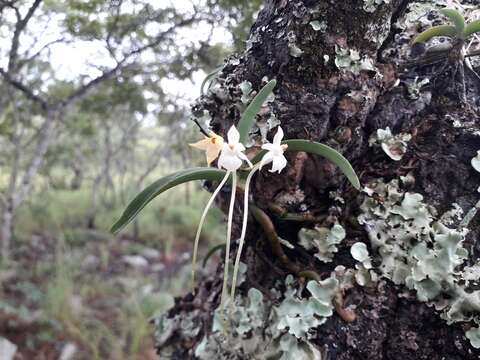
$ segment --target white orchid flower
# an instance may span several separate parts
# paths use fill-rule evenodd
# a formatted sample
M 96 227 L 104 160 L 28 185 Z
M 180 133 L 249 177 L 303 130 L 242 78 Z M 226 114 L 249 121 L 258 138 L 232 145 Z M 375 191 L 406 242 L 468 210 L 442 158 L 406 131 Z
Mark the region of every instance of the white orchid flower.
M 287 161 L 284 155 L 283 155 L 288 146 L 287 144 L 282 145 L 281 142 L 284 135 L 283 129 L 279 125 L 277 132 L 274 137 L 273 142 L 262 145 L 262 149 L 267 150 L 267 152 L 258 164 L 254 166 L 247 177 L 245 184 L 244 199 L 244 209 L 241 234 L 239 241 L 239 246 L 235 262 L 231 292 L 231 298 L 233 303 L 235 293 L 236 283 L 238 275 L 238 271 L 245 238 L 248 216 L 248 207 L 249 189 L 252 178 L 256 171 L 260 169 L 265 165 L 272 163 L 272 168 L 269 172 L 276 172 L 280 173 L 285 167 L 287 165 Z
M 217 152 L 221 143 L 220 155 L 218 159 L 218 167 L 227 170 L 226 174 L 218 186 L 214 191 L 205 208 L 198 227 L 195 239 L 192 263 L 192 290 L 194 292 L 196 263 L 200 236 L 207 213 L 220 191 L 227 181 L 230 175 L 232 175 L 232 189 L 228 215 L 227 228 L 226 251 L 224 269 L 224 281 L 222 291 L 221 308 L 223 313 L 223 308 L 227 293 L 228 268 L 234 206 L 236 193 L 237 181 L 236 171 L 240 168 L 245 160 L 252 168 L 252 164 L 244 153 L 245 149 L 244 145 L 240 141 L 240 135 L 235 126 L 232 126 L 227 133 L 228 143 L 224 142 L 224 139 L 215 134 L 193 145 L 207 152 L 207 161 L 210 163 Z
M 269 143 L 262 145 L 262 149 L 269 151 L 263 156 L 263 157 L 260 163 L 260 169 L 265 165 L 272 162 L 272 168 L 269 172 L 276 172 L 280 173 L 284 169 L 287 164 L 287 161 L 284 155 L 284 151 L 289 147 L 286 144 L 282 145 L 281 142 L 283 138 L 284 134 L 283 130 L 279 125 L 277 132 L 274 137 L 273 143 Z
M 228 143 L 223 143 L 219 159 L 218 160 L 218 167 L 226 169 L 228 171 L 235 171 L 239 169 L 245 160 L 251 168 L 253 166 L 251 162 L 243 152 L 245 151 L 245 147 L 240 141 L 240 135 L 238 131 L 234 125 L 229 129 L 227 135 Z

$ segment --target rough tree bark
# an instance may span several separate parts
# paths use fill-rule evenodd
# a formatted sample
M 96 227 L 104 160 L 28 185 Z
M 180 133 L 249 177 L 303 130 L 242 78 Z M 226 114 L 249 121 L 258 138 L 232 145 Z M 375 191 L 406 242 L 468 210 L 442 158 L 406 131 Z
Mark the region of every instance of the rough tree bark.
M 420 30 L 418 23 L 407 22 L 404 17 L 415 15 L 413 11 L 429 2 L 395 0 L 387 1 L 267 0 L 252 30 L 247 49 L 239 58 L 229 59 L 218 81 L 220 87 L 201 99 L 196 110 L 208 110 L 212 118 L 213 131 L 225 135 L 227 129 L 239 120 L 239 84 L 247 79 L 258 89 L 264 76 L 278 81 L 272 108 L 288 138 L 304 138 L 328 144 L 340 151 L 351 161 L 363 185 L 374 179 L 384 178 L 386 182 L 411 173 L 416 181 L 409 191 L 422 194 L 426 202 L 442 214 L 456 202 L 467 212 L 478 200 L 479 175 L 469 163 L 480 148 L 480 121 L 478 115 L 479 84 L 467 78 L 469 104 L 463 105 L 450 85 L 449 70 L 430 87 L 412 98 L 409 87 L 415 76 L 424 77 L 432 71 L 432 67 L 417 67 L 404 74 L 400 74 L 400 66 L 409 57 L 409 39 Z M 346 322 L 336 313 L 319 327 L 312 344 L 325 351 L 323 359 L 479 359 L 480 351 L 472 347 L 464 335 L 467 327 L 446 324 L 431 307 L 405 294 L 405 288 L 383 279 L 373 287 L 356 286 L 345 293 L 345 305 L 355 304 L 356 321 Z M 333 216 L 345 227 L 347 235 L 331 263 L 307 263 L 301 249 L 285 250 L 291 260 L 306 268 L 313 267 L 320 275 L 328 274 L 339 264 L 351 269 L 356 265 L 349 252 L 352 244 L 359 241 L 366 243 L 374 257 L 366 231 L 356 220 L 365 195 L 352 189 L 336 168 L 323 158 L 290 153 L 288 168 L 279 176 L 264 172 L 256 177 L 253 196 L 256 203 L 270 214 L 281 237 L 296 245 L 298 230 L 308 224 L 278 220 L 268 208 L 284 195 L 294 194 L 300 189 L 304 196 L 287 208 L 292 212 L 308 211 L 325 220 L 318 225 L 331 224 Z M 199 332 L 187 338 L 179 329 L 158 335 L 159 354 L 168 346 L 174 359 L 194 358 L 195 349 L 211 328 L 213 311 L 218 307 L 222 272 L 220 263 L 218 271 L 200 284 L 197 294 L 177 299 L 167 318 L 195 313 L 194 321 L 201 324 Z M 245 294 L 250 288 L 271 289 L 276 279 L 283 279 L 289 273 L 261 241 L 262 233 L 257 224 L 251 219 L 243 260 L 248 266 L 247 277 L 239 292 Z M 378 148 L 369 146 L 368 140 L 376 131 L 388 127 L 395 133 L 407 133 L 413 136 L 401 161 L 393 161 Z M 362 57 L 373 59 L 376 71 L 361 71 L 354 68 L 355 60 L 347 64 L 339 61 L 342 49 L 356 49 Z M 478 262 L 480 247 L 476 240 L 480 231 L 478 214 L 470 223 L 466 242 L 471 263 Z M 346 202 L 342 205 L 337 205 L 328 194 L 335 190 Z M 234 230 L 237 236 L 242 216 L 237 215 Z M 243 357 L 231 353 L 224 358 L 235 359 Z M 372 12 L 364 11 L 367 3 L 374 7 Z M 401 21 L 405 26 L 394 25 Z

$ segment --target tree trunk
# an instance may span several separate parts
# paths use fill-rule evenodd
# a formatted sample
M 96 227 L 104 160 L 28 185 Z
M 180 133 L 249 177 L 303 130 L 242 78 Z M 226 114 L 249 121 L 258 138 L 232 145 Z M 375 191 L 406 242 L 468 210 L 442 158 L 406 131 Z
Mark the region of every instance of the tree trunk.
M 290 262 L 303 271 L 292 271 L 269 245 L 261 225 L 251 218 L 242 260 L 247 266 L 245 278 L 238 290 L 238 311 L 229 317 L 236 324 L 222 333 L 212 315 L 220 301 L 222 265 L 200 284 L 197 292 L 178 299 L 168 315 L 157 319 L 157 347 L 162 358 L 181 359 L 197 358 L 246 359 L 280 358 L 285 359 L 479 359 L 480 353 L 465 337 L 465 332 L 474 328 L 480 314 L 480 300 L 465 300 L 469 295 L 480 299 L 478 290 L 452 279 L 478 260 L 480 248 L 476 240 L 480 231 L 479 215 L 461 223 L 461 218 L 477 204 L 480 175 L 470 164 L 480 147 L 480 121 L 478 115 L 478 83 L 467 77 L 467 104 L 463 104 L 451 81 L 451 69 L 447 69 L 427 88 L 418 83 L 441 67 L 417 66 L 400 72 L 402 64 L 409 60 L 411 39 L 420 29 L 417 21 L 432 22 L 437 15 L 421 16 L 436 3 L 395 0 L 385 1 L 267 0 L 251 32 L 246 51 L 239 57 L 228 60 L 215 88 L 196 104 L 196 110 L 209 110 L 214 131 L 224 135 L 230 126 L 238 121 L 241 106 L 239 84 L 250 80 L 255 90 L 260 88 L 264 77 L 277 79 L 274 101 L 270 107 L 284 130 L 286 139 L 302 138 L 330 145 L 342 153 L 353 165 L 365 190 L 360 192 L 352 188 L 338 169 L 323 158 L 300 153 L 287 153 L 288 167 L 279 175 L 263 171 L 256 176 L 252 189 L 252 201 L 267 214 L 280 237 L 291 244 L 293 248 L 282 247 Z M 298 311 L 308 312 L 305 304 L 315 296 L 301 285 L 310 278 L 332 279 L 332 271 L 340 285 L 329 305 L 336 308 L 332 315 L 319 320 L 318 312 L 310 318 L 294 312 L 295 304 L 301 304 Z M 321 250 L 299 244 L 300 229 L 330 233 L 335 224 L 341 225 L 346 234 L 345 239 L 328 250 L 331 261 L 322 259 Z M 423 277 L 418 272 L 423 265 L 429 272 L 439 260 L 445 231 L 453 237 L 463 228 L 469 228 L 461 249 L 455 247 L 437 273 Z M 350 253 L 354 243 L 365 243 L 372 261 L 372 271 L 367 263 L 356 261 Z M 253 300 L 252 287 L 260 291 L 263 305 Z M 238 236 L 242 215 L 236 213 L 234 232 Z M 388 127 L 397 137 L 385 140 L 381 138 Z M 427 283 L 441 288 L 433 295 L 424 287 Z M 450 265 L 466 249 L 468 258 Z M 341 273 L 356 275 L 352 286 Z M 414 198 L 415 214 L 405 214 Z M 298 315 L 290 319 L 284 315 L 286 309 Z M 425 228 L 432 229 L 432 238 L 424 237 Z M 293 221 L 284 216 L 284 212 L 295 213 Z M 288 274 L 294 275 L 289 285 L 284 284 Z M 424 226 L 416 225 L 424 216 Z M 437 275 L 444 280 L 435 283 Z M 456 206 L 457 212 L 447 212 Z M 458 295 L 465 285 L 466 292 Z
M 7 202 L 4 209 L 2 213 L 1 226 L 1 237 L 0 235 L 1 243 L 1 255 L 2 263 L 8 262 L 10 258 L 10 245 L 13 232 L 13 223 L 14 211 L 10 203 Z
M 98 194 L 100 186 L 104 176 L 102 171 L 102 173 L 96 176 L 93 180 L 90 197 L 90 205 L 87 216 L 87 229 L 96 229 L 96 219 L 98 204 Z
M 59 118 L 62 114 L 53 110 L 46 111 L 46 113 L 44 121 L 41 126 L 40 133 L 36 142 L 33 154 L 26 167 L 22 176 L 20 161 L 22 154 L 22 150 L 21 136 L 15 134 L 13 139 L 14 153 L 8 187 L 5 194 L 5 202 L 2 217 L 1 241 L 2 261 L 9 261 L 11 239 L 13 232 L 13 222 L 17 209 L 30 194 L 32 190 L 34 180 L 43 163 L 48 148 L 54 136 L 55 128 L 55 120 Z M 15 126 L 14 130 L 16 133 L 17 129 Z

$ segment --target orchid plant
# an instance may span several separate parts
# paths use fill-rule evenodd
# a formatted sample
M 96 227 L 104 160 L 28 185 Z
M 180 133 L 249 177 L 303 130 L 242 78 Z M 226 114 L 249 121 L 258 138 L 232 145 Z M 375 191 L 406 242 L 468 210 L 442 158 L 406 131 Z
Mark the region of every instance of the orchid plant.
M 434 77 L 443 74 L 448 68 L 452 68 L 452 79 L 454 80 L 458 72 L 460 76 L 460 83 L 462 87 L 462 91 L 460 95 L 463 102 L 466 102 L 465 69 L 468 70 L 467 74 L 470 74 L 475 80 L 480 81 L 480 77 L 474 69 L 469 59 L 471 57 L 480 55 L 479 50 L 467 51 L 471 44 L 467 45 L 467 40 L 474 35 L 480 32 L 480 20 L 474 20 L 466 23 L 464 16 L 455 9 L 447 8 L 440 10 L 440 13 L 446 17 L 453 25 L 445 24 L 430 27 L 416 36 L 413 40 L 412 45 L 420 48 L 424 48 L 426 43 L 432 39 L 438 37 L 445 37 L 451 40 L 446 46 L 442 43 L 429 47 L 424 56 L 414 63 L 414 65 L 433 65 L 443 62 L 443 64 L 437 72 Z
M 234 206 L 238 182 L 237 171 L 249 171 L 244 184 L 244 207 L 241 231 L 233 272 L 232 286 L 230 294 L 232 301 L 235 297 L 235 291 L 241 256 L 245 240 L 248 218 L 250 184 L 255 174 L 268 164 L 273 164 L 269 172 L 280 173 L 287 165 L 287 160 L 283 153 L 287 151 L 301 151 L 316 155 L 323 156 L 337 165 L 356 189 L 360 188 L 359 180 L 349 162 L 337 151 L 323 144 L 301 139 L 294 139 L 283 141 L 284 134 L 283 130 L 279 125 L 272 143 L 266 143 L 261 146 L 261 151 L 250 160 L 245 152 L 248 136 L 255 122 L 255 118 L 276 85 L 276 81 L 271 79 L 258 93 L 245 110 L 238 124 L 230 127 L 227 133 L 227 141 L 212 131 L 203 131 L 206 136 L 201 140 L 190 145 L 198 149 L 205 151 L 208 167 L 187 169 L 162 178 L 154 182 L 135 197 L 127 207 L 121 217 L 112 227 L 112 232 L 117 233 L 137 216 L 142 209 L 157 196 L 169 189 L 185 182 L 196 180 L 207 180 L 219 182 L 208 201 L 200 219 L 194 242 L 192 261 L 192 278 L 193 290 L 195 286 L 195 275 L 200 235 L 208 212 L 219 193 L 230 178 L 232 187 L 228 212 L 224 270 L 220 312 L 223 313 L 224 305 L 228 295 L 229 264 Z M 210 166 L 217 159 L 217 169 Z

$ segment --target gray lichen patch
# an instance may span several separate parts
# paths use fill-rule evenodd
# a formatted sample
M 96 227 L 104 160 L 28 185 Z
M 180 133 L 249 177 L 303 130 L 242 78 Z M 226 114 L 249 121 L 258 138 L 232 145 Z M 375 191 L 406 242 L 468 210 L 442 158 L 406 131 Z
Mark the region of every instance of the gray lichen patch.
M 331 229 L 324 227 L 316 227 L 313 229 L 303 228 L 300 230 L 298 235 L 299 239 L 299 244 L 308 250 L 312 250 L 315 252 L 314 256 L 320 260 L 327 263 L 332 261 L 334 255 L 338 250 L 337 245 L 341 243 L 345 239 L 346 233 L 344 228 L 336 222 Z
M 355 74 L 359 74 L 363 70 L 376 71 L 373 59 L 372 59 L 365 55 L 361 56 L 359 51 L 355 50 L 356 49 L 343 48 L 337 45 L 336 44 L 335 51 L 336 54 L 335 59 L 335 64 L 338 69 L 344 72 L 351 72 Z
M 252 83 L 248 81 L 244 81 L 239 85 L 242 93 L 241 101 L 245 104 L 249 102 L 252 98 Z
M 474 169 L 479 172 L 480 172 L 480 150 L 479 150 L 474 158 L 471 159 L 471 164 Z
M 375 252 L 375 261 L 380 264 L 376 269 L 380 275 L 391 280 L 398 285 L 403 285 L 416 292 L 417 298 L 434 306 L 448 323 L 473 321 L 480 324 L 480 290 L 469 289 L 469 281 L 475 281 L 474 269 L 465 268 L 469 253 L 463 244 L 467 230 L 460 228 L 448 228 L 437 215 L 435 209 L 427 205 L 420 194 L 405 192 L 401 189 L 397 179 L 385 184 L 381 179 L 367 186 L 365 191 L 368 195 L 361 206 L 362 213 L 358 219 L 367 231 L 372 247 Z M 477 334 L 472 332 L 471 337 Z
M 380 6 L 383 4 L 389 4 L 390 2 L 390 0 L 364 0 L 363 3 L 364 1 L 363 9 L 367 12 L 375 12 L 379 6 Z
M 380 145 L 382 149 L 392 160 L 399 161 L 402 159 L 407 150 L 408 143 L 411 139 L 411 134 L 400 133 L 396 135 L 393 135 L 389 127 L 385 129 L 379 129 L 370 137 L 369 142 L 369 146 Z
M 346 280 L 337 280 L 337 274 L 333 273 L 331 277 L 319 282 L 311 281 L 305 286 L 310 296 L 304 296 L 304 289 L 296 282 L 292 276 L 288 276 L 284 284 L 278 283 L 277 287 L 270 290 L 271 295 L 268 300 L 258 289 L 251 288 L 246 296 L 236 295 L 235 304 L 227 304 L 224 315 L 220 314 L 220 309 L 216 309 L 211 333 L 203 337 L 193 352 L 200 359 L 259 359 L 272 358 L 284 360 L 303 359 L 321 359 L 321 353 L 309 340 L 315 337 L 317 327 L 322 325 L 334 310 L 333 301 L 336 295 L 342 288 L 342 283 L 345 288 Z M 194 320 L 195 312 L 187 314 L 178 315 L 170 319 L 163 317 L 157 320 L 157 342 L 175 332 L 183 339 L 188 339 L 198 335 L 201 327 L 199 323 Z
M 312 28 L 316 31 L 324 32 L 326 31 L 328 26 L 326 21 L 324 21 L 314 20 L 309 23 Z

